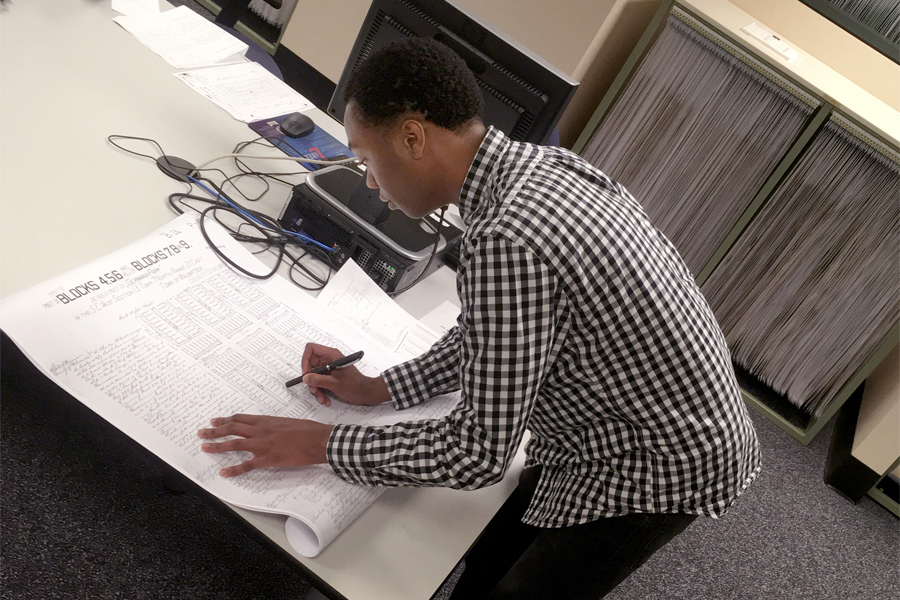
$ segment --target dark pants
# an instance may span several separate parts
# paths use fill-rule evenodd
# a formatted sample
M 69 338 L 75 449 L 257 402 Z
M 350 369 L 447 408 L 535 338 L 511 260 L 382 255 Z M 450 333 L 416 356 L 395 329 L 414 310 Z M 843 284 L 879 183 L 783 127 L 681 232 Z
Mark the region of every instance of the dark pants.
M 681 532 L 694 520 L 695 515 L 679 514 L 635 514 L 606 518 L 580 525 L 555 529 L 533 527 L 520 522 L 539 482 L 540 466 L 524 470 L 517 488 L 488 525 L 465 558 L 465 569 L 451 596 L 451 600 L 506 599 L 518 600 L 560 598 L 572 600 L 601 598 L 641 565 L 656 551 Z

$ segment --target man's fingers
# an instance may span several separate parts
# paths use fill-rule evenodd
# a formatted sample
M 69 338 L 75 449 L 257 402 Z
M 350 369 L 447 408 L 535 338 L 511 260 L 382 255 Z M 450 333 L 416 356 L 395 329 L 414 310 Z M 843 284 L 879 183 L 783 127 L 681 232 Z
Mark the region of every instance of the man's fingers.
M 253 428 L 251 423 L 253 415 L 234 415 L 230 417 L 214 418 L 209 422 L 215 427 L 198 430 L 198 437 L 205 439 L 214 439 L 233 435 L 246 438 L 252 434 Z M 236 420 L 240 416 L 244 422 L 240 422 Z
M 251 457 L 240 464 L 223 468 L 219 471 L 223 477 L 234 477 L 259 468 L 285 466 L 300 466 L 327 463 L 327 441 L 333 430 L 333 426 L 309 420 L 269 416 L 253 416 L 254 425 L 238 422 L 232 417 L 223 419 L 226 423 L 217 427 L 199 430 L 198 435 L 202 438 L 212 440 L 201 444 L 201 452 L 215 454 L 238 452 L 248 453 Z M 238 437 L 230 437 L 215 441 L 217 437 L 236 433 Z M 249 458 L 245 453 L 240 459 Z
M 342 353 L 337 349 L 313 343 L 308 343 L 305 348 L 301 363 L 303 372 L 307 372 L 315 368 L 323 366 L 342 357 Z
M 312 373 L 308 373 L 303 376 L 303 382 L 312 388 L 322 388 L 329 389 L 334 385 L 335 381 L 334 377 L 327 375 L 323 375 Z
M 231 423 L 253 424 L 259 421 L 259 415 L 245 414 L 235 414 L 227 417 L 220 417 L 211 419 L 211 424 L 215 426 L 219 426 Z
M 325 391 L 330 390 L 336 381 L 333 376 L 309 373 L 303 376 L 303 382 L 309 386 L 310 390 L 320 403 L 326 406 L 330 406 L 331 402 Z
M 252 442 L 244 439 L 234 439 L 221 442 L 210 442 L 201 444 L 201 450 L 206 453 L 225 453 L 239 451 L 253 452 L 251 451 Z M 236 477 L 252 470 L 266 466 L 260 458 L 255 456 L 237 465 L 236 465 L 219 470 L 219 474 L 224 477 Z
M 216 428 L 209 429 L 202 429 L 198 430 L 198 437 L 202 439 L 214 439 L 225 436 L 223 434 L 219 434 Z
M 220 453 L 236 451 L 243 451 L 248 450 L 247 445 L 247 441 L 242 439 L 236 439 L 223 442 L 209 442 L 201 445 L 201 451 L 209 453 Z
M 228 478 L 238 476 L 263 466 L 264 465 L 258 464 L 257 458 L 253 458 L 234 466 L 225 468 L 219 471 L 220 476 Z
M 306 372 L 313 368 L 312 365 L 313 357 L 315 353 L 315 345 L 310 343 L 305 346 L 301 364 L 303 372 Z

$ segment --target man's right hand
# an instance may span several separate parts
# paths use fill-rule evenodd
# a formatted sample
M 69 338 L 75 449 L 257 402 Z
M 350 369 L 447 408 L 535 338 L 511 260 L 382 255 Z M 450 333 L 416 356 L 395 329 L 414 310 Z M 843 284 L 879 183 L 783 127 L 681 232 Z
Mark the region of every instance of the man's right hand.
M 309 371 L 326 365 L 345 356 L 339 350 L 310 342 L 305 348 L 302 360 L 303 379 L 319 402 L 330 407 L 331 401 L 325 390 L 332 392 L 339 399 L 352 405 L 373 406 L 391 400 L 386 384 L 381 376 L 371 377 L 365 376 L 353 365 L 333 371 L 330 375 L 320 375 L 309 373 Z

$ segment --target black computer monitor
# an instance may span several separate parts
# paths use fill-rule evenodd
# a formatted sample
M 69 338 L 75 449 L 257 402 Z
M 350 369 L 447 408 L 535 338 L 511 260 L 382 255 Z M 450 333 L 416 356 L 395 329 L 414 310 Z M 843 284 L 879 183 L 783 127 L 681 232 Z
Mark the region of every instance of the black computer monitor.
M 343 123 L 345 105 L 343 94 L 349 76 L 357 66 L 374 52 L 390 43 L 414 36 L 431 37 L 450 47 L 462 57 L 475 75 L 484 94 L 485 104 L 484 123 L 498 128 L 514 140 L 543 144 L 547 142 L 578 85 L 556 69 L 509 38 L 489 28 L 463 9 L 443 0 L 374 0 L 367 15 L 328 107 L 328 113 Z

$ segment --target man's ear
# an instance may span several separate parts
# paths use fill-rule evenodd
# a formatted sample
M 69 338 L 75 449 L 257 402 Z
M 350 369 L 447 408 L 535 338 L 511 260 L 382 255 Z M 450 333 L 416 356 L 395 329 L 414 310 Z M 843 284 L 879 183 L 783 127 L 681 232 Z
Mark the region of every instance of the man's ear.
M 426 139 L 426 131 L 424 125 L 420 120 L 413 118 L 408 118 L 401 123 L 400 130 L 401 142 L 403 150 L 408 156 L 414 160 L 420 160 L 424 154 Z

